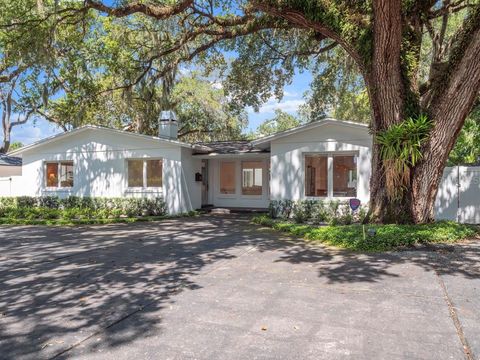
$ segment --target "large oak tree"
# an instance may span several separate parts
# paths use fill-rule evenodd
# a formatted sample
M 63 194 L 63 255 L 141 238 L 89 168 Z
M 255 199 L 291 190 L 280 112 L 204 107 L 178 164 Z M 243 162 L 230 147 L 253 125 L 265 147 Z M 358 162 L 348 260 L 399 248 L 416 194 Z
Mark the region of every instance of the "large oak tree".
M 434 202 L 445 163 L 462 127 L 478 96 L 480 85 L 480 6 L 479 0 L 375 0 L 369 1 L 341 0 L 337 1 L 323 0 L 182 0 L 175 1 L 159 0 L 104 2 L 100 0 L 85 0 L 82 5 L 72 1 L 70 7 L 55 10 L 64 17 L 84 16 L 91 11 L 112 18 L 146 17 L 161 24 L 158 46 L 145 50 L 139 58 L 137 75 L 133 79 L 121 83 L 118 87 L 127 87 L 137 83 L 154 69 L 154 76 L 162 78 L 183 62 L 196 62 L 212 68 L 222 66 L 224 54 L 233 52 L 239 56 L 233 63 L 226 87 L 233 102 L 257 107 L 274 93 L 281 97 L 281 84 L 289 81 L 295 68 L 305 66 L 339 46 L 355 64 L 366 87 L 372 112 L 371 129 L 374 138 L 370 209 L 371 221 L 399 221 L 428 222 L 434 219 Z M 426 36 L 432 44 L 427 76 L 421 76 L 422 50 Z M 452 34 L 446 34 L 452 14 L 462 14 L 460 23 Z

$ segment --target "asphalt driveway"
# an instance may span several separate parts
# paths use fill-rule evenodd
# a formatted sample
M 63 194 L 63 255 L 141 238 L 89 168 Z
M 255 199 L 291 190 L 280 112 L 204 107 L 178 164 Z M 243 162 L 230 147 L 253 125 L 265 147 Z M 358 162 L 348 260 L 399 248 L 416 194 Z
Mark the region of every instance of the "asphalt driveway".
M 480 359 L 480 243 L 468 243 L 451 247 L 375 255 L 351 253 L 304 245 L 299 241 L 250 225 L 247 218 L 235 216 L 206 216 L 153 223 L 124 224 L 93 227 L 0 227 L 0 359 L 74 358 L 79 359 L 463 359 Z

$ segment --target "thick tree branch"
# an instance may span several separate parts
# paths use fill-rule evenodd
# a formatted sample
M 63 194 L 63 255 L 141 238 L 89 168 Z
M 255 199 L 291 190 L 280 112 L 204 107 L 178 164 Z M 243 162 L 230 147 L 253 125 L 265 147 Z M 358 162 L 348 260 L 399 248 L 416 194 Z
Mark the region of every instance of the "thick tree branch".
M 28 68 L 26 67 L 28 66 L 20 65 L 14 70 L 8 74 L 4 75 L 0 75 L 0 83 L 5 83 L 9 82 L 15 78 Z
M 104 4 L 100 1 L 92 0 L 85 0 L 85 7 L 97 10 L 106 13 L 111 16 L 120 17 L 124 17 L 136 13 L 140 13 L 158 19 L 166 19 L 170 17 L 181 13 L 191 6 L 193 4 L 193 0 L 187 0 L 181 1 L 172 6 L 151 4 L 141 1 L 137 1 L 118 7 L 111 7 Z
M 458 0 L 460 1 L 453 2 L 447 1 L 449 2 L 444 2 L 444 5 L 440 8 L 436 10 L 430 11 L 428 14 L 428 19 L 433 19 L 457 12 L 469 7 L 473 7 L 474 5 L 465 0 Z
M 252 7 L 267 14 L 284 19 L 299 28 L 314 30 L 324 36 L 333 40 L 342 46 L 346 51 L 356 62 L 362 73 L 366 74 L 367 72 L 364 61 L 354 47 L 333 30 L 324 24 L 306 19 L 305 14 L 298 11 L 290 9 L 271 6 L 261 1 L 253 1 Z

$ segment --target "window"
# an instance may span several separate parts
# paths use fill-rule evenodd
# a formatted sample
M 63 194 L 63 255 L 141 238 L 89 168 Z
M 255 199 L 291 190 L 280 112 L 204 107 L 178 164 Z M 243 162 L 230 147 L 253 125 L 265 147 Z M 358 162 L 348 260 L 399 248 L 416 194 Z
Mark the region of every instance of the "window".
M 161 187 L 162 185 L 162 161 L 160 160 L 149 160 L 145 163 L 147 163 L 147 187 Z
M 357 177 L 356 156 L 338 156 L 334 155 L 333 158 L 333 197 L 356 197 Z
M 221 162 L 220 167 L 220 194 L 235 194 L 235 162 Z
M 142 160 L 128 160 L 128 187 L 143 187 L 143 167 L 144 161 Z
M 328 157 L 325 155 L 305 155 L 305 196 L 313 196 L 324 197 L 328 196 Z
M 152 160 L 139 160 L 129 159 L 128 162 L 128 187 L 146 187 L 150 188 L 157 187 L 162 187 L 162 172 L 163 168 L 162 164 L 162 160 L 158 159 Z
M 321 154 L 323 155 L 305 155 L 305 195 L 319 197 L 357 197 L 357 170 L 356 155 L 350 155 Z M 328 181 L 332 181 L 331 185 Z
M 262 161 L 243 161 L 242 164 L 242 195 L 262 195 L 263 171 Z
M 69 187 L 73 187 L 74 182 L 73 177 L 73 161 L 62 161 L 60 162 L 46 162 L 46 186 L 56 188 L 60 187 L 62 188 Z

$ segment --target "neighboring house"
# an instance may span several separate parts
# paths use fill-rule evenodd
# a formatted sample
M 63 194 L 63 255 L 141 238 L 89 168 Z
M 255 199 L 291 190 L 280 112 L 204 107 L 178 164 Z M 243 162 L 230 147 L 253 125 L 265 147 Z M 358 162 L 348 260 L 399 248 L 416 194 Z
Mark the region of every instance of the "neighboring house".
M 22 160 L 20 157 L 16 157 L 3 154 L 0 154 L 0 177 L 18 176 L 22 174 Z
M 266 208 L 271 199 L 335 198 L 340 199 L 359 198 L 365 203 L 369 197 L 369 181 L 371 170 L 371 136 L 366 125 L 330 119 L 326 119 L 253 141 L 238 141 L 189 144 L 178 141 L 176 137 L 178 124 L 173 120 L 161 121 L 158 137 L 148 136 L 96 126 L 86 126 L 42 140 L 14 151 L 10 155 L 21 156 L 23 160 L 21 186 L 24 195 L 92 196 L 113 197 L 136 196 L 163 196 L 171 214 L 199 208 L 206 205 L 225 207 Z

